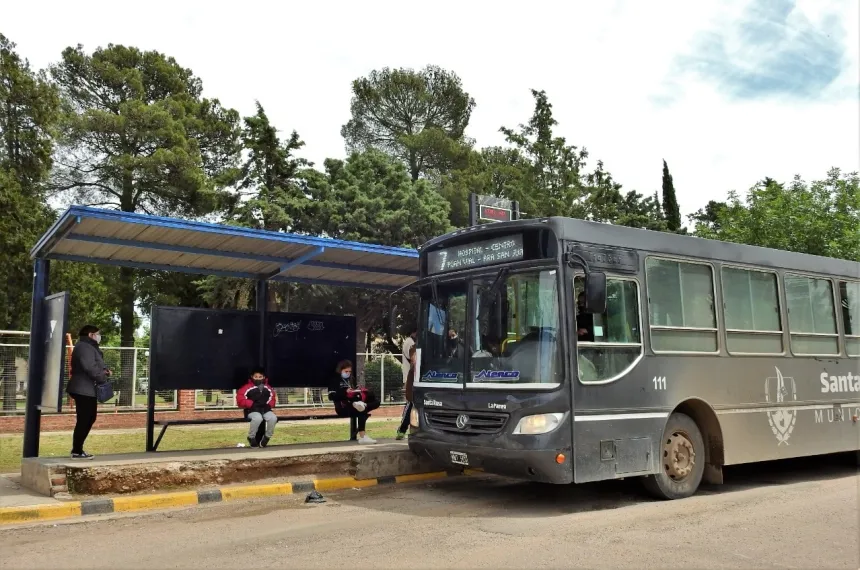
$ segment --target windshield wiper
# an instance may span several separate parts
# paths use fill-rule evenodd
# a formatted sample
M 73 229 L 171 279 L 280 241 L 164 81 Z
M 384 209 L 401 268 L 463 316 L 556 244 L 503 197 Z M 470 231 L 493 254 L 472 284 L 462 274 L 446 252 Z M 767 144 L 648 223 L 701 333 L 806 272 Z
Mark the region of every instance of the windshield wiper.
M 500 268 L 495 279 L 489 288 L 485 290 L 485 294 L 487 299 L 491 299 L 495 297 L 502 282 L 504 277 L 509 273 L 510 269 L 509 267 Z

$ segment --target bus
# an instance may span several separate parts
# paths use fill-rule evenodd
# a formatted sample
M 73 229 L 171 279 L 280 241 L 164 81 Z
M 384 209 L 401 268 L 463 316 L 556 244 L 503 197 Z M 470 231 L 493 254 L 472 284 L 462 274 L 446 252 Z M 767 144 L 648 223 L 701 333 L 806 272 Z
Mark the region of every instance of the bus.
M 467 228 L 431 240 L 420 248 L 418 345 L 420 353 L 415 381 L 408 444 L 412 451 L 446 467 L 475 470 L 531 481 L 558 484 L 641 477 L 647 490 L 661 499 L 680 499 L 694 494 L 702 481 L 719 485 L 725 465 L 852 451 L 860 446 L 860 263 L 567 218 L 553 217 L 495 223 Z

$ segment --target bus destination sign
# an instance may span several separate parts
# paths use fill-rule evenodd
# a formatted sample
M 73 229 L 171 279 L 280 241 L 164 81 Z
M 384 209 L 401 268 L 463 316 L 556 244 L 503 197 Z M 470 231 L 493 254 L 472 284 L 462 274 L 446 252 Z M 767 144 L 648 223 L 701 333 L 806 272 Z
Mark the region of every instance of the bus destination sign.
M 434 274 L 449 271 L 461 270 L 506 262 L 517 261 L 524 259 L 523 234 L 516 234 L 457 246 L 434 251 L 428 253 L 428 274 Z

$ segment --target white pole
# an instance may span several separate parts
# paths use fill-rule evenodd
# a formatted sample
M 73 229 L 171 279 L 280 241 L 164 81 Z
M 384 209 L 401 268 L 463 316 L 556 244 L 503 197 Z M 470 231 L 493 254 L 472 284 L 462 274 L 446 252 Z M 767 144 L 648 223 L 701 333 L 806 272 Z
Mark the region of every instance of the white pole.
M 380 372 L 381 372 L 381 385 L 380 390 L 381 392 L 379 396 L 380 402 L 384 402 L 385 400 L 384 383 L 384 379 L 385 375 L 384 368 L 386 357 L 385 353 L 383 353 L 382 356 Z
M 136 403 L 136 398 L 137 394 L 136 390 L 137 384 L 137 348 L 132 349 L 133 364 L 132 371 L 131 398 L 132 407 L 135 407 Z

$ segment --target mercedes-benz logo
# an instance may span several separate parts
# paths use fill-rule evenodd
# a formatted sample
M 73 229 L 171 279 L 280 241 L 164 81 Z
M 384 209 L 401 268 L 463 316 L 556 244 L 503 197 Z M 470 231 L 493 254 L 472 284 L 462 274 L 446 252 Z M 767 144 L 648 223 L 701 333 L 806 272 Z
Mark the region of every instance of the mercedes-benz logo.
M 468 424 L 469 420 L 469 416 L 465 414 L 460 414 L 456 419 L 456 427 L 462 430 L 466 428 Z

